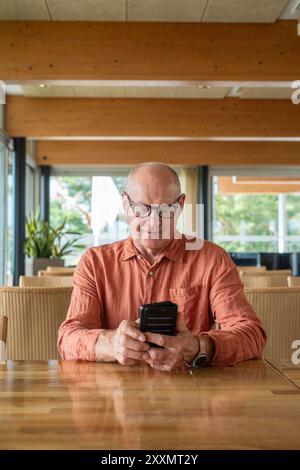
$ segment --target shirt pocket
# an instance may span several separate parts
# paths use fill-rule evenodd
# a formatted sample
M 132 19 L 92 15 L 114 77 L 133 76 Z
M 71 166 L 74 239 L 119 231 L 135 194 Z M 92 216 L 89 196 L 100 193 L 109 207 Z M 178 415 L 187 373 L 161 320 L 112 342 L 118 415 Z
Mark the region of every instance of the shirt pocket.
M 178 310 L 183 316 L 188 329 L 194 334 L 199 334 L 205 328 L 208 323 L 208 313 L 207 300 L 205 294 L 205 289 L 203 289 L 202 285 L 196 285 L 196 286 L 177 288 L 169 288 L 170 300 L 178 305 Z

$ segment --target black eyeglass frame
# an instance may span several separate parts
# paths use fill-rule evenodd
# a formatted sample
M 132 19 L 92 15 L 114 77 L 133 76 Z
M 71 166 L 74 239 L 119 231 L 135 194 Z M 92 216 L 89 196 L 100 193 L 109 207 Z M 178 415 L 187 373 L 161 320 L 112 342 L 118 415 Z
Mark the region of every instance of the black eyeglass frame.
M 146 218 L 150 216 L 153 208 L 154 209 L 156 210 L 160 218 L 163 219 L 161 210 L 160 209 L 161 206 L 168 206 L 171 212 L 172 207 L 174 207 L 174 213 L 173 218 L 178 207 L 179 205 L 179 198 L 183 196 L 182 192 L 175 201 L 171 204 L 167 204 L 149 205 L 139 202 L 140 203 L 134 202 L 133 202 L 128 194 L 124 191 L 123 192 L 123 193 L 127 198 L 130 206 L 133 212 L 135 217 L 142 218 Z M 148 209 L 148 211 L 147 215 L 143 216 L 137 216 L 134 212 L 134 207 L 136 207 L 137 206 L 142 206 Z M 171 219 L 172 217 L 171 215 L 170 217 L 166 217 L 165 219 Z

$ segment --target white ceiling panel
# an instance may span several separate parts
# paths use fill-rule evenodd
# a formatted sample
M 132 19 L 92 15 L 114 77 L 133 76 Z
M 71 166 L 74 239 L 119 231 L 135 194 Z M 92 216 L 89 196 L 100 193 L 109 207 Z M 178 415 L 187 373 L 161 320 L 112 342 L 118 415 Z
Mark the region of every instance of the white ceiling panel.
M 101 98 L 101 97 L 105 98 L 126 97 L 126 87 L 115 87 L 95 86 L 73 86 L 75 97 L 96 97 Z
M 181 87 L 177 89 L 176 98 L 206 99 L 210 98 L 215 99 L 220 98 L 224 98 L 229 90 L 229 88 L 209 88 L 189 87 Z
M 125 21 L 126 0 L 46 0 L 53 20 L 67 20 L 74 21 L 78 20 L 83 21 Z
M 147 87 L 127 87 L 126 92 L 126 96 L 130 98 L 174 98 L 176 93 L 177 89 L 176 87 L 154 87 L 151 86 Z
M 235 96 L 244 99 L 290 99 L 293 92 L 291 88 L 252 87 L 239 88 L 238 92 L 234 94 L 230 93 L 230 88 L 214 87 L 205 88 L 195 87 L 153 87 L 149 86 L 135 87 L 124 87 L 118 86 L 114 87 L 104 86 L 78 86 L 68 85 L 70 86 L 54 85 L 41 86 L 36 85 L 7 85 L 6 91 L 8 95 L 22 95 L 30 97 L 76 97 L 99 98 L 159 98 L 166 99 L 170 98 L 183 99 L 222 99 L 229 96 Z
M 0 21 L 3 20 L 49 20 L 50 18 L 48 12 L 47 7 L 44 0 L 0 0 Z
M 203 22 L 224 22 L 235 23 L 239 22 L 270 23 L 274 22 L 281 14 L 288 2 L 288 0 L 209 0 L 203 18 Z
M 257 87 L 255 88 L 245 88 L 241 89 L 239 93 L 239 97 L 243 99 L 291 99 L 291 96 L 294 90 L 290 88 L 261 88 Z
M 200 22 L 206 4 L 206 0 L 127 0 L 128 8 L 128 21 L 147 21 L 182 22 Z
M 49 86 L 41 87 L 38 85 L 24 85 L 21 87 L 25 96 L 32 97 L 74 97 L 73 86 Z

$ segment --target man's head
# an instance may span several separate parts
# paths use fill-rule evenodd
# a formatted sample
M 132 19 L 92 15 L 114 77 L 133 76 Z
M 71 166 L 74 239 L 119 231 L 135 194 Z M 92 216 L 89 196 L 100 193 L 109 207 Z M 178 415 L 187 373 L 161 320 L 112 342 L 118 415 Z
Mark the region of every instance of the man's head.
M 138 238 L 145 248 L 154 249 L 158 249 L 166 244 L 166 240 L 173 238 L 177 220 L 184 205 L 185 195 L 181 193 L 180 183 L 177 173 L 171 168 L 165 164 L 154 162 L 149 162 L 138 165 L 129 173 L 126 191 L 122 195 L 123 206 L 127 217 L 131 233 L 134 238 Z M 139 203 L 150 206 L 152 206 L 150 215 L 142 217 L 137 216 L 147 214 L 147 208 L 137 205 Z M 159 216 L 157 206 L 163 204 L 162 211 Z

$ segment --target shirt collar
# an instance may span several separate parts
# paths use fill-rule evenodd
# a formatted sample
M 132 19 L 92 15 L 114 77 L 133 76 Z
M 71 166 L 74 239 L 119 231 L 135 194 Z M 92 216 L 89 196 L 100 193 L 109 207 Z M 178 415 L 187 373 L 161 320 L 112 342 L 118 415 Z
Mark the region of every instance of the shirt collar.
M 175 262 L 182 262 L 183 257 L 185 249 L 185 239 L 184 235 L 180 234 L 182 238 L 173 238 L 162 253 L 160 258 L 166 257 Z M 133 240 L 130 235 L 124 242 L 123 249 L 122 257 L 121 258 L 123 262 L 133 257 L 135 257 L 141 254 L 134 244 Z

